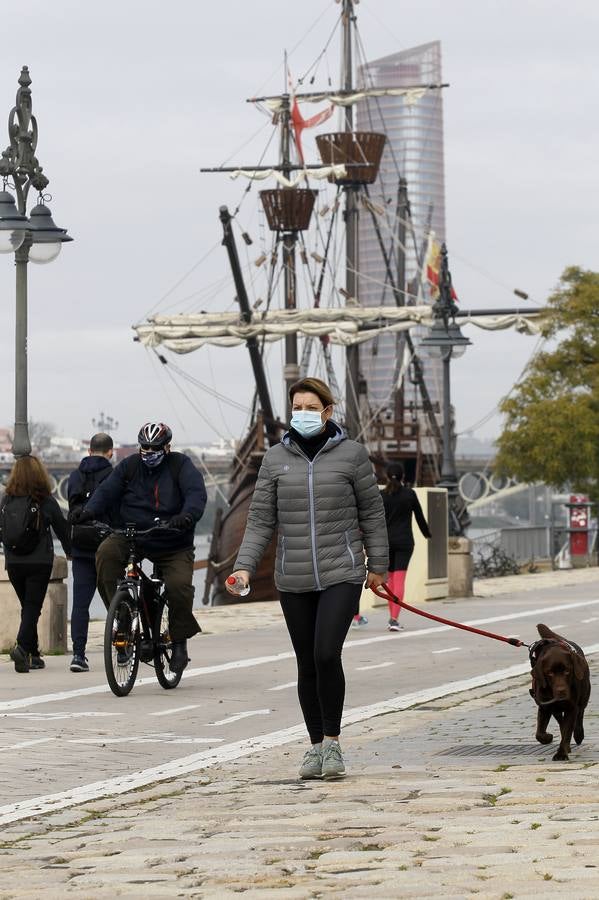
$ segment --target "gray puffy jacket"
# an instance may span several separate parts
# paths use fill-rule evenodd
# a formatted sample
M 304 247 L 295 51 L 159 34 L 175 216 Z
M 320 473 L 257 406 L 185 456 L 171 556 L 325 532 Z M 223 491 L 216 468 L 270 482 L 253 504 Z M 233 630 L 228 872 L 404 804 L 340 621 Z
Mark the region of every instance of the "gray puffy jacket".
M 274 531 L 278 527 L 275 581 L 277 589 L 288 592 L 304 592 L 323 589 L 342 582 L 360 583 L 366 576 L 364 553 L 368 556 L 368 569 L 376 573 L 387 573 L 389 554 L 383 503 L 366 447 L 349 439 L 337 425 L 337 432 L 310 462 L 286 432 L 281 443 L 269 449 L 263 459 L 250 508 L 245 533 L 235 564 L 235 570 L 244 569 L 253 575 Z

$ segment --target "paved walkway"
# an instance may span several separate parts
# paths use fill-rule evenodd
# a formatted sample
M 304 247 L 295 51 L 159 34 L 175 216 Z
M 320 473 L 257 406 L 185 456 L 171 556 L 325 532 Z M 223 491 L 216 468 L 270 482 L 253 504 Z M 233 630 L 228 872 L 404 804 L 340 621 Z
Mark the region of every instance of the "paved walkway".
M 539 572 L 535 574 L 523 574 L 515 576 L 507 576 L 496 578 L 476 579 L 474 583 L 474 595 L 481 597 L 488 597 L 502 594 L 533 590 L 538 590 L 544 587 L 552 588 L 558 585 L 564 586 L 588 584 L 599 580 L 599 567 L 590 567 L 580 569 L 560 570 Z
M 196 609 L 195 613 L 202 625 L 202 629 L 208 634 L 222 634 L 228 632 L 244 631 L 250 628 L 266 627 L 283 621 L 280 604 L 275 601 L 258 601 L 215 607 Z M 544 588 L 599 582 L 599 567 L 581 569 L 561 570 L 505 577 L 478 579 L 474 582 L 474 597 L 490 597 L 505 594 Z M 94 621 L 90 625 L 89 649 L 101 649 L 102 645 L 104 624 L 100 621 Z M 427 608 L 434 613 L 436 603 L 432 601 Z M 372 601 L 377 600 L 372 593 Z

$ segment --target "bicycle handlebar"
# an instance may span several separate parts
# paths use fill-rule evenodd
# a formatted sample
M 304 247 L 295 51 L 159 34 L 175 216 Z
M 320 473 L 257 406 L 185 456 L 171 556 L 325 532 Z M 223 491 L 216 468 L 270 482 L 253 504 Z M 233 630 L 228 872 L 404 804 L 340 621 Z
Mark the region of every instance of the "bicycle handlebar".
M 157 532 L 170 532 L 176 534 L 181 534 L 183 530 L 170 527 L 166 522 L 162 522 L 147 529 L 139 531 L 134 523 L 127 523 L 124 528 L 115 528 L 104 523 L 95 520 L 89 524 L 101 525 L 105 528 L 112 534 L 120 534 L 134 539 L 145 537 Z

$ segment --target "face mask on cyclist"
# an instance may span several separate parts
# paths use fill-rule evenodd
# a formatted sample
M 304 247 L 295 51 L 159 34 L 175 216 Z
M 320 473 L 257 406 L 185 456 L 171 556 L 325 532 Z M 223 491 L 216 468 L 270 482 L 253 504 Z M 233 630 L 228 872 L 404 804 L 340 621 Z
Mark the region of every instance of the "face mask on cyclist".
M 148 450 L 141 449 L 140 454 L 142 462 L 149 468 L 153 468 L 159 465 L 165 457 L 165 449 L 155 450 L 148 449 Z

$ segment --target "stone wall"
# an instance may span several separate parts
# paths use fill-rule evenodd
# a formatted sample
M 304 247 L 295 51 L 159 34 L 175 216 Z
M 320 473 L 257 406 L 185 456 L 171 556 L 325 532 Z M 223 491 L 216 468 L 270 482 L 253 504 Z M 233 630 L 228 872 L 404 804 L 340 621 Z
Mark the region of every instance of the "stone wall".
M 68 628 L 67 584 L 63 582 L 67 575 L 67 562 L 64 557 L 58 556 L 54 560 L 54 564 L 51 577 L 38 626 L 40 649 L 42 653 L 63 653 L 67 652 Z M 6 573 L 5 558 L 1 553 L 0 558 L 0 652 L 6 652 L 14 645 L 20 622 L 20 604 Z

